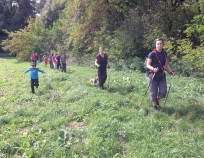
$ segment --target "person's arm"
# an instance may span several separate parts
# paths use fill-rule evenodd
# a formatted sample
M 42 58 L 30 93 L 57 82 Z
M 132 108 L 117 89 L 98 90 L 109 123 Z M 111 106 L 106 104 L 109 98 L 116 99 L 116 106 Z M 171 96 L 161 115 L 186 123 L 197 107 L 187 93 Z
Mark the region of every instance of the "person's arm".
M 148 58 L 147 60 L 146 67 L 150 70 L 155 73 L 159 70 L 158 68 L 154 68 L 152 65 L 151 67 L 152 59 Z
M 166 70 L 173 76 L 175 76 L 175 72 L 173 71 L 172 70 L 168 62 L 168 61 L 167 59 L 165 66 Z
M 100 65 L 98 63 L 98 59 L 95 60 L 95 64 L 98 68 Z
M 30 71 L 30 68 L 24 72 L 24 74 Z
M 39 72 L 46 74 L 47 73 L 42 70 L 38 69 Z

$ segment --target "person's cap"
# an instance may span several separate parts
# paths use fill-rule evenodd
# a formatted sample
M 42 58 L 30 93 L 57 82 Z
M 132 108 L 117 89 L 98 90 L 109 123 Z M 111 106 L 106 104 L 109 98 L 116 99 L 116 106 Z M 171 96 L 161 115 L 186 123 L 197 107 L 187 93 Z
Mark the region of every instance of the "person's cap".
M 35 66 L 35 63 L 33 62 L 29 65 L 34 66 Z

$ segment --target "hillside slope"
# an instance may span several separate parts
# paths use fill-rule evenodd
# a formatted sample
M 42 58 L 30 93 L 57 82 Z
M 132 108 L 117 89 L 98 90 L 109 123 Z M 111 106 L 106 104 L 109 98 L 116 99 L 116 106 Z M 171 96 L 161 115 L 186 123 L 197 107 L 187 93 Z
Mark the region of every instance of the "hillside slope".
M 172 80 L 172 86 L 169 93 L 169 97 L 164 107 L 164 101 L 161 102 L 162 111 L 158 112 L 151 109 L 148 94 L 145 97 L 142 106 L 139 106 L 147 87 L 146 78 L 145 74 L 137 72 L 126 72 L 122 71 L 118 72 L 108 68 L 108 78 L 105 85 L 106 89 L 102 90 L 96 87 L 91 86 L 89 82 L 90 77 L 96 74 L 96 70 L 93 68 L 76 66 L 68 66 L 68 72 L 64 73 L 44 67 L 42 63 L 38 66 L 47 72 L 47 75 L 39 74 L 40 85 L 33 96 L 30 92 L 30 83 L 29 74 L 22 74 L 29 67 L 29 63 L 20 63 L 13 59 L 9 59 L 1 58 L 0 77 L 0 157 L 72 157 L 76 158 L 101 157 L 126 157 L 130 158 L 137 157 L 141 158 L 172 157 L 203 157 L 204 153 L 203 146 L 204 148 L 204 85 L 203 79 L 187 78 L 177 76 L 171 80 L 170 76 L 167 75 L 169 84 Z

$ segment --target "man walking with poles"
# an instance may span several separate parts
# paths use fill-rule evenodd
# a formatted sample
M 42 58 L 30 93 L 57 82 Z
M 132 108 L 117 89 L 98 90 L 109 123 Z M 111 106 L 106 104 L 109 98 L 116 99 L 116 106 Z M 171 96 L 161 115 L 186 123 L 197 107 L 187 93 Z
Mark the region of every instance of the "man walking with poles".
M 167 54 L 163 48 L 164 44 L 164 40 L 162 38 L 158 38 L 157 40 L 156 38 L 156 46 L 154 50 L 148 55 L 146 66 L 148 70 L 148 86 L 150 90 L 150 99 L 155 110 L 160 110 L 159 100 L 166 97 L 167 91 L 167 87 L 165 70 L 166 70 L 173 76 L 175 76 L 175 72 L 173 72 L 168 62 L 167 55 Z

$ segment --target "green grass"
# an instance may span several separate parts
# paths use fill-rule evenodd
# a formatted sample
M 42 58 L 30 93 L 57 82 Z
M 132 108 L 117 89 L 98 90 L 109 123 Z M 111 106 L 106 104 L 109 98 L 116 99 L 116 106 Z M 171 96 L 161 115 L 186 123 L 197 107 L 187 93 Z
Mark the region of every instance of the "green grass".
M 34 95 L 30 93 L 30 81 L 29 74 L 23 74 L 24 71 L 29 68 L 29 63 L 25 62 L 21 63 L 13 59 L 0 58 L 0 77 L 0 157 L 52 157 L 61 158 L 65 157 L 78 158 L 150 158 L 191 157 L 200 158 L 204 156 L 204 79 L 187 78 L 176 76 L 172 81 L 172 85 L 166 105 L 164 107 L 164 99 L 161 103 L 162 110 L 160 112 L 152 110 L 149 100 L 149 92 L 145 97 L 143 104 L 139 106 L 142 98 L 147 88 L 146 75 L 137 71 L 133 72 L 115 71 L 111 69 L 108 70 L 108 78 L 105 85 L 106 89 L 101 91 L 98 87 L 91 86 L 89 82 L 90 77 L 95 75 L 96 69 L 87 67 L 73 66 L 68 66 L 68 72 L 64 73 L 44 67 L 42 63 L 38 67 L 45 70 L 47 74 L 39 74 L 39 87 Z M 168 84 L 172 80 L 167 74 Z

